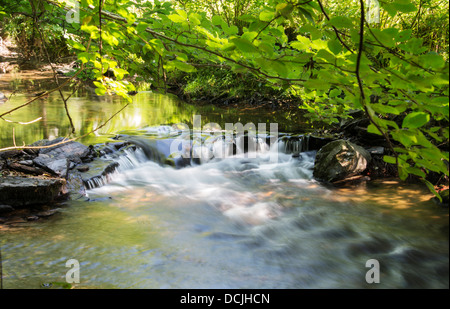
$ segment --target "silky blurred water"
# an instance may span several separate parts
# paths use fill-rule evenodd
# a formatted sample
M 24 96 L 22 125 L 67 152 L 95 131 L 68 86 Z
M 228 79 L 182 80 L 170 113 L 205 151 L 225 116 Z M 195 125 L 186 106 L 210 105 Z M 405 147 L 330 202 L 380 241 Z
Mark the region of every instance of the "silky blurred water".
M 76 288 L 383 288 L 448 288 L 449 208 L 442 208 L 431 201 L 432 195 L 423 187 L 391 181 L 363 183 L 357 186 L 338 188 L 325 187 L 311 178 L 315 152 L 304 152 L 297 157 L 279 152 L 275 162 L 269 156 L 273 148 L 250 158 L 241 154 L 178 169 L 148 161 L 139 149 L 117 160 L 121 165 L 107 185 L 88 191 L 89 200 L 68 201 L 60 206 L 56 214 L 46 219 L 17 224 L 0 230 L 0 239 L 4 288 L 42 288 L 43 283 L 66 281 L 66 260 L 75 259 L 80 262 L 80 283 L 74 284 Z M 265 118 L 259 115 L 238 116 L 211 109 L 201 112 L 170 97 L 149 93 L 142 93 L 136 96 L 130 110 L 103 128 L 102 132 L 82 142 L 104 142 L 120 132 L 148 137 L 140 128 L 179 123 L 190 125 L 194 114 L 201 114 L 204 122 L 260 123 L 277 122 L 275 118 Z M 15 126 L 16 138 L 29 142 L 66 133 L 69 127 L 57 96 L 52 96 L 17 115 L 8 117 L 12 120 L 33 119 L 46 112 L 46 119 L 24 128 L 15 124 L 2 122 L 1 146 L 10 145 L 11 126 Z M 96 126 L 124 104 L 115 98 L 103 99 L 80 94 L 71 107 L 77 128 L 82 133 Z M 366 261 L 376 258 L 380 265 L 380 283 L 366 283 Z M 14 101 L 0 107 L 1 112 L 24 101 L 28 95 L 22 91 Z
M 312 179 L 313 153 L 303 153 L 300 158 L 279 154 L 279 162 L 271 162 L 266 154 L 252 159 L 236 156 L 195 166 L 177 169 L 147 161 L 124 168 L 113 176 L 113 180 L 105 186 L 89 191 L 90 202 L 68 202 L 50 219 L 2 232 L 2 250 L 5 288 L 37 288 L 44 282 L 60 282 L 65 280 L 67 259 L 77 259 L 80 263 L 80 282 L 78 288 L 365 288 L 448 288 L 448 212 L 429 201 L 430 195 L 420 187 L 406 186 L 395 182 L 379 183 L 352 188 L 333 189 L 324 187 Z M 368 284 L 365 279 L 368 259 L 377 259 L 380 264 L 380 284 Z

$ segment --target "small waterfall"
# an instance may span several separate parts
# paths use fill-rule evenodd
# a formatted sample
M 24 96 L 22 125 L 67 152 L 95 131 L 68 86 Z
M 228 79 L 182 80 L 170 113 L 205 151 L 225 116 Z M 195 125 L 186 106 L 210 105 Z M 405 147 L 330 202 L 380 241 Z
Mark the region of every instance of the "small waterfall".
M 136 167 L 146 162 L 151 161 L 157 162 L 162 164 L 162 154 L 157 151 L 157 149 L 141 141 L 137 141 L 141 146 L 127 148 L 120 155 L 114 154 L 107 154 L 100 162 L 103 166 L 103 171 L 98 175 L 83 180 L 86 189 L 89 190 L 103 186 L 109 183 L 113 179 L 115 174 L 119 174 Z
M 299 157 L 302 152 L 307 152 L 311 150 L 309 146 L 310 142 L 310 134 L 304 135 L 286 135 L 279 137 L 274 147 L 280 152 L 286 154 L 292 154 L 293 157 Z
M 119 174 L 138 167 L 150 161 L 154 162 L 161 166 L 171 166 L 177 169 L 214 162 L 234 157 L 253 159 L 270 154 L 270 162 L 279 163 L 291 157 L 300 157 L 300 154 L 309 151 L 310 135 L 283 135 L 274 141 L 274 137 L 267 134 L 224 134 L 224 132 L 214 132 L 214 134 L 202 134 L 177 131 L 179 136 L 175 136 L 175 132 L 162 125 L 161 129 L 152 129 L 146 128 L 145 135 L 120 135 L 116 138 L 134 146 L 126 149 L 119 154 L 108 154 L 103 159 L 109 164 L 101 173 L 84 181 L 87 190 L 103 186 L 111 181 L 115 174 Z M 277 154 L 283 154 L 283 158 L 279 158 Z M 151 138 L 147 135 L 151 133 Z M 141 129 L 138 133 L 142 133 Z M 158 136 L 153 136 L 158 133 Z

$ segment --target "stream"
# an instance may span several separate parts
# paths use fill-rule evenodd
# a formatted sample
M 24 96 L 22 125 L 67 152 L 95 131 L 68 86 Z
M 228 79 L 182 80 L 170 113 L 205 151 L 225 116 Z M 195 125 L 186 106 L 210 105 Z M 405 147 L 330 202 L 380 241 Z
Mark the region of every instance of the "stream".
M 134 288 L 237 289 L 422 288 L 449 288 L 449 210 L 435 204 L 426 188 L 388 179 L 361 183 L 356 186 L 328 187 L 314 180 L 312 174 L 315 151 L 304 151 L 298 156 L 283 152 L 278 142 L 254 154 L 242 153 L 178 169 L 149 160 L 139 148 L 117 159 L 120 165 L 107 184 L 88 190 L 89 200 L 68 201 L 61 204 L 57 213 L 47 219 L 17 224 L 0 232 L 0 240 L 4 289 L 41 288 L 51 282 L 65 282 L 67 270 L 66 262 L 72 258 L 79 262 L 80 282 L 73 285 L 78 288 L 103 288 L 126 289 Z M 202 115 L 202 123 L 278 123 L 280 132 L 304 132 L 311 126 L 294 115 L 263 113 L 259 111 L 225 111 L 211 106 L 195 107 L 181 102 L 174 97 L 143 92 L 136 95 L 131 106 L 97 133 L 82 140 L 85 145 L 109 141 L 118 134 L 129 134 L 149 141 L 165 137 L 144 134 L 142 129 L 182 123 L 192 126 L 193 115 Z M 58 94 L 54 94 L 5 118 L 15 121 L 29 121 L 45 115 L 41 120 L 26 126 L 0 121 L 0 147 L 10 146 L 13 126 L 16 140 L 31 143 L 40 139 L 66 135 L 71 130 Z M 121 99 L 114 97 L 100 98 L 89 93 L 79 92 L 69 102 L 71 116 L 80 135 L 91 130 L 124 105 Z M 0 113 L 21 104 L 31 97 L 26 90 L 31 78 L 7 76 L 0 79 L 0 91 L 17 87 L 17 95 L 0 106 Z M 374 259 L 379 262 L 379 283 L 368 283 L 365 276 L 372 268 L 365 263 Z M 35 86 L 43 87 L 47 82 L 32 79 Z M 277 160 L 272 159 L 273 151 L 277 151 Z

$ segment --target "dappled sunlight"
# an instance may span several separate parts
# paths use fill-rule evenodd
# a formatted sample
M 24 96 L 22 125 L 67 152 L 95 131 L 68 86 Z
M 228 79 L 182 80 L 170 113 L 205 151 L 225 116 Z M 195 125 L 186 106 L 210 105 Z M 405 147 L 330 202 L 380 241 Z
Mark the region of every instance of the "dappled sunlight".
M 356 203 L 359 205 L 366 205 L 366 207 L 374 207 L 385 213 L 391 213 L 396 212 L 403 213 L 407 216 L 416 217 L 421 216 L 428 219 L 441 220 L 448 220 L 449 214 L 443 211 L 436 215 L 437 204 L 432 201 L 434 196 L 426 187 L 419 184 L 406 184 L 396 180 L 378 180 L 368 183 L 363 183 L 356 187 L 349 187 L 337 188 L 335 191 L 336 195 L 331 197 L 340 202 L 347 202 Z

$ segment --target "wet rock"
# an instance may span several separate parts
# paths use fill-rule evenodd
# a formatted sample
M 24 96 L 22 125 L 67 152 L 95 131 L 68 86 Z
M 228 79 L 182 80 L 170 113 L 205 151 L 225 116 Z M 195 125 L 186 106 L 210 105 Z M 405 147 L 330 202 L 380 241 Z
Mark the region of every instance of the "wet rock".
M 73 172 L 68 175 L 67 182 L 67 188 L 69 192 L 69 198 L 72 200 L 77 200 L 81 198 L 86 197 L 86 190 L 83 179 L 79 173 L 77 172 Z
M 12 211 L 15 209 L 12 206 L 8 205 L 0 205 L 0 214 L 7 213 Z
M 41 149 L 38 156 L 33 161 L 35 165 L 51 173 L 60 177 L 66 177 L 69 169 L 74 168 L 76 164 L 82 163 L 84 161 L 92 160 L 93 153 L 91 148 L 80 143 L 71 141 L 63 144 L 48 148 Z M 34 144 L 41 146 L 49 146 L 63 141 L 63 138 L 59 138 L 50 142 L 43 140 Z
M 83 165 L 85 166 L 81 166 L 77 167 L 77 170 L 80 172 L 85 172 L 89 171 L 89 166 Z
M 42 211 L 36 214 L 37 217 L 42 218 L 46 218 L 51 216 L 55 214 L 60 210 L 58 209 L 52 209 L 50 210 Z
M 345 179 L 349 177 L 357 175 L 363 172 L 367 167 L 368 162 L 371 160 L 371 155 L 365 149 L 346 140 L 336 140 L 326 145 L 319 150 L 316 156 L 313 175 L 316 179 L 326 182 L 332 182 Z
M 56 202 L 60 198 L 67 194 L 66 181 L 63 179 L 40 178 L 32 177 L 6 176 L 8 177 L 0 177 L 0 204 L 10 205 L 14 207 L 21 207 L 31 205 L 36 205 Z
M 376 146 L 378 147 L 371 147 L 367 149 L 368 152 L 373 155 L 383 155 L 385 152 L 385 148 L 380 146 Z
M 110 174 L 114 173 L 119 166 L 119 162 L 112 162 L 108 164 L 106 163 L 109 161 L 104 161 L 107 165 L 103 165 L 101 173 L 94 176 L 92 176 L 88 178 L 83 178 L 84 187 L 87 189 L 91 189 L 102 186 L 107 183 L 109 182 L 109 180 Z M 94 172 L 96 171 L 91 171 Z
M 6 151 L 0 152 L 0 159 L 7 159 L 16 157 L 22 154 L 22 151 L 18 150 L 9 150 L 11 151 Z
M 24 173 L 39 176 L 37 175 L 42 175 L 46 172 L 42 169 L 31 166 L 18 163 L 11 163 L 7 166 L 12 169 Z M 20 161 L 23 162 L 25 161 Z
M 54 175 L 56 175 L 60 177 L 66 177 L 68 170 L 73 164 L 67 159 L 60 159 L 54 160 L 52 157 L 45 154 L 42 154 L 37 157 L 34 161 L 35 164 L 50 173 Z
M 27 166 L 33 166 L 33 161 L 31 160 L 23 160 L 17 163 L 19 164 Z
M 15 216 L 15 217 L 8 218 L 5 222 L 6 224 L 11 225 L 25 223 L 27 222 L 26 218 L 19 217 Z

